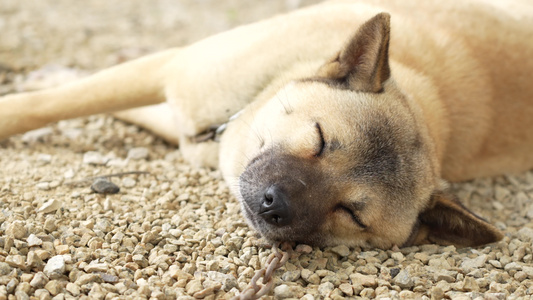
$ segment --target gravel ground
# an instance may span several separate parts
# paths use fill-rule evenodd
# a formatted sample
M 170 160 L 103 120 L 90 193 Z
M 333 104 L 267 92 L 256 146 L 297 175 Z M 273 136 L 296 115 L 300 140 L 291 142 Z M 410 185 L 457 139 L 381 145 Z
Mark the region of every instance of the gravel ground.
M 219 172 L 203 169 L 197 170 L 184 163 L 177 149 L 145 131 L 106 116 L 92 117 L 67 121 L 4 141 L 0 146 L 0 299 L 71 299 L 80 298 L 111 299 L 115 298 L 188 299 L 226 299 L 245 288 L 256 270 L 260 268 L 271 251 L 246 224 L 239 213 L 239 206 L 222 181 Z M 322 249 L 299 245 L 287 264 L 275 273 L 276 287 L 269 297 L 311 299 L 377 298 L 408 299 L 531 299 L 533 290 L 533 172 L 478 180 L 453 186 L 467 206 L 498 225 L 506 234 L 503 241 L 486 247 L 457 249 L 452 246 L 427 245 L 386 251 L 371 249 L 350 249 L 343 246 Z M 0 0 L 0 93 L 39 88 L 67 81 L 107 66 L 157 50 L 188 43 L 218 31 L 315 1 L 159 0 L 146 1 L 136 0 L 110 2 L 102 0 L 75 2 L 67 0 Z M 93 177 L 133 171 L 133 173 L 108 178 L 121 189 L 117 194 L 97 194 L 90 189 Z

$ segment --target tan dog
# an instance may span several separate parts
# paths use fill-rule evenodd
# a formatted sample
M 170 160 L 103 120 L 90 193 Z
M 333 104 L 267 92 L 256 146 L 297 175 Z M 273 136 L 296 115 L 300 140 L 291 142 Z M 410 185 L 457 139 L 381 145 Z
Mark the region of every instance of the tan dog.
M 227 32 L 186 47 L 153 55 L 103 71 L 83 80 L 57 88 L 38 92 L 7 96 L 0 99 L 0 138 L 30 130 L 58 120 L 161 103 L 167 103 L 115 113 L 119 117 L 146 127 L 168 140 L 179 144 L 185 158 L 197 165 L 220 167 L 227 182 L 241 202 L 243 212 L 250 224 L 268 239 L 296 241 L 319 245 L 343 244 L 382 247 L 428 242 L 450 243 L 472 246 L 497 241 L 503 236 L 497 229 L 472 213 L 446 192 L 446 180 L 456 181 L 530 169 L 533 165 L 533 8 L 524 1 L 469 1 L 367 0 L 329 2 Z M 228 125 L 219 144 L 214 129 L 240 112 Z

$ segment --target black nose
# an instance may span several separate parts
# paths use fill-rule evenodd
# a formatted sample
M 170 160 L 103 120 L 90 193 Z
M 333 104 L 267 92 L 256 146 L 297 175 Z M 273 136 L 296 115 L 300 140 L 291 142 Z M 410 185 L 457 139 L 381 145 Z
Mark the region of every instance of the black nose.
M 287 225 L 291 223 L 292 219 L 286 195 L 280 188 L 275 185 L 272 185 L 265 190 L 261 204 L 258 215 L 262 217 L 266 222 L 272 225 L 279 226 L 283 226 Z

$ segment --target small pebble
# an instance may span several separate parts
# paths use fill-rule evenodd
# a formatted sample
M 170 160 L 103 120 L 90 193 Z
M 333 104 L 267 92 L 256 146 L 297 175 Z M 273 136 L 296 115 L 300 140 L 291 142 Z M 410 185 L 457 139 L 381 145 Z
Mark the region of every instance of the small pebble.
M 335 287 L 331 282 L 326 282 L 319 285 L 318 290 L 319 294 L 323 296 L 328 296 Z
M 30 282 L 31 287 L 36 288 L 34 289 L 44 288 L 47 283 L 48 283 L 49 279 L 43 272 L 38 272 L 33 278 Z
M 122 179 L 122 186 L 126 188 L 131 188 L 135 186 L 137 182 L 136 181 L 136 180 L 130 177 L 126 177 Z
M 135 160 L 147 159 L 149 154 L 149 152 L 148 148 L 140 147 L 135 147 L 137 148 L 133 148 L 128 151 L 127 158 Z
M 67 284 L 65 289 L 75 297 L 79 296 L 81 292 L 81 290 L 79 286 L 77 284 L 69 282 Z
M 55 231 L 57 229 L 56 220 L 53 218 L 47 218 L 45 221 L 43 229 L 44 228 L 48 233 Z
M 119 193 L 120 189 L 117 185 L 106 179 L 102 178 L 97 178 L 92 184 L 90 189 L 97 193 L 104 194 L 114 194 Z
M 290 286 L 289 286 L 285 284 L 282 284 L 274 288 L 274 296 L 279 299 L 293 298 L 297 297 L 296 296 Z
M 401 270 L 398 274 L 398 275 L 394 277 L 393 282 L 401 288 L 411 289 L 414 285 L 414 281 L 410 274 L 410 272 L 406 270 Z
M 102 280 L 101 277 L 97 274 L 85 274 L 80 276 L 79 276 L 75 283 L 80 286 L 82 286 L 88 283 L 99 282 L 103 281 Z
M 37 212 L 44 213 L 44 214 L 54 212 L 61 208 L 62 207 L 62 203 L 59 201 L 54 199 L 50 199 L 50 200 L 46 202 L 39 208 Z
M 46 284 L 44 288 L 53 296 L 55 296 L 62 292 L 63 291 L 63 287 L 62 283 L 58 280 L 51 280 Z
M 48 154 L 40 153 L 42 154 L 38 154 L 37 159 L 40 162 L 44 164 L 47 164 L 51 162 L 52 160 L 52 155 Z
M 465 270 L 467 273 L 470 272 L 475 269 L 480 268 L 484 266 L 487 260 L 487 255 L 483 254 L 473 258 L 465 258 L 461 264 L 461 268 Z
M 21 138 L 21 140 L 27 143 L 33 143 L 37 141 L 43 141 L 45 137 L 49 136 L 53 134 L 53 129 L 50 127 L 46 127 L 42 128 L 26 132 Z
M 30 234 L 27 239 L 28 247 L 38 246 L 42 245 L 42 240 L 39 238 L 34 234 Z
M 55 279 L 60 277 L 65 273 L 66 269 L 66 264 L 63 255 L 57 255 L 49 259 L 45 266 L 43 271 L 46 276 L 51 279 Z
M 339 288 L 345 295 L 349 296 L 353 296 L 354 292 L 353 286 L 347 283 L 343 283 L 339 285 Z
M 15 220 L 17 221 L 14 221 L 10 224 L 8 224 L 5 232 L 8 236 L 12 237 L 15 239 L 23 239 L 27 234 L 27 230 L 23 221 Z
M 203 288 L 202 284 L 201 284 L 200 280 L 192 280 L 188 282 L 185 288 L 186 292 L 191 295 L 192 295 L 202 290 Z
M 83 156 L 83 162 L 84 164 L 101 165 L 105 165 L 109 159 L 110 158 L 105 157 L 101 154 L 97 152 L 93 151 L 88 151 L 90 152 L 86 152 Z
M 8 263 L 4 262 L 0 262 L 0 275 L 5 275 L 9 274 L 12 270 L 12 268 Z
M 21 255 L 9 255 L 5 258 L 5 262 L 10 266 L 14 268 L 25 269 L 25 260 L 23 256 Z
M 303 244 L 298 244 L 295 249 L 295 251 L 299 253 L 303 253 L 308 254 L 312 252 L 313 248 L 311 246 Z
M 353 273 L 349 277 L 353 284 L 361 285 L 365 287 L 376 287 L 377 285 L 377 281 L 375 276 L 369 275 L 365 275 L 357 273 Z

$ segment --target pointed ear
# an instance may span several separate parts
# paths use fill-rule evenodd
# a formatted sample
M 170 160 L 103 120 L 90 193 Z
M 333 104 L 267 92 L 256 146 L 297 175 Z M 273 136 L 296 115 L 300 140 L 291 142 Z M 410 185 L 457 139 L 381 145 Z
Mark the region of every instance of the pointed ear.
M 390 73 L 388 53 L 390 36 L 390 15 L 386 13 L 380 13 L 363 24 L 341 52 L 333 59 L 324 65 L 319 69 L 318 76 L 331 80 L 349 89 L 366 92 L 377 93 L 382 91 L 384 82 L 390 77 Z
M 459 246 L 468 246 L 472 247 L 495 242 L 501 240 L 503 236 L 502 232 L 485 220 L 471 212 L 459 202 L 455 196 L 442 192 L 438 192 L 433 195 L 431 200 L 430 207 L 419 215 L 418 226 L 415 226 L 415 232 L 412 233 L 412 240 L 414 244 L 429 243 L 435 243 L 443 245 L 447 245 L 451 244 Z

